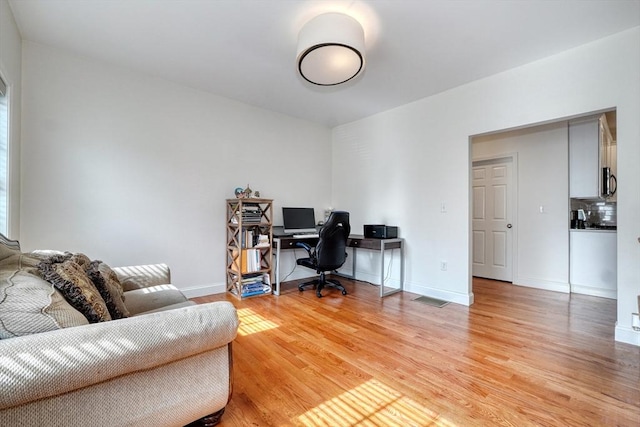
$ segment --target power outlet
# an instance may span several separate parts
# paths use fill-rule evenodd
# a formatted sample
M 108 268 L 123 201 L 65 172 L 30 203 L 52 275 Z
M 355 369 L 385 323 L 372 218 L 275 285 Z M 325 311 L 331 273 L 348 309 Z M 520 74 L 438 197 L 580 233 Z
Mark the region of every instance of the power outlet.
M 440 270 L 443 271 L 447 271 L 447 262 L 445 261 L 441 261 L 440 264 Z

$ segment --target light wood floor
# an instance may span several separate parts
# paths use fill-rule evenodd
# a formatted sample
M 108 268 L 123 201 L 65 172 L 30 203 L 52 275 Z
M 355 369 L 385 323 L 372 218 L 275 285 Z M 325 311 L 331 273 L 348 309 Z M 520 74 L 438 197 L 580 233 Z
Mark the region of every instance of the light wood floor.
M 436 308 L 413 300 L 417 295 L 403 292 L 379 300 L 378 288 L 365 283 L 342 280 L 350 294 L 345 297 L 335 290 L 319 300 L 311 289 L 299 294 L 295 282 L 286 283 L 283 294 L 240 301 L 224 294 L 194 299 L 199 302 L 227 299 L 236 305 L 242 322 L 234 347 L 235 382 L 233 395 L 220 426 L 530 426 L 640 426 L 640 348 L 613 341 L 617 306 L 613 300 L 530 289 L 500 282 L 474 279 L 475 304 L 470 307 L 454 304 Z

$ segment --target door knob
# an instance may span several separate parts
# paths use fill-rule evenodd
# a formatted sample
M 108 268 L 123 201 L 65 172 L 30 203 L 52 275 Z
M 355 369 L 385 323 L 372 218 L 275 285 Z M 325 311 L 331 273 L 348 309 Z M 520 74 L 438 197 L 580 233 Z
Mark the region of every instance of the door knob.
M 512 228 L 512 224 L 508 223 L 510 224 L 507 224 L 507 228 L 511 229 Z

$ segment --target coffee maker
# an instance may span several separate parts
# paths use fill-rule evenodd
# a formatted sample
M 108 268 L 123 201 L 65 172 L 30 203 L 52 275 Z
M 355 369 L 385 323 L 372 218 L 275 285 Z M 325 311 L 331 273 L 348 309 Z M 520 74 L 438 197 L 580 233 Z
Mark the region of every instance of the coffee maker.
M 572 210 L 571 212 L 570 221 L 570 228 L 573 229 L 585 229 L 585 225 L 586 215 L 583 209 L 580 209 L 576 210 Z

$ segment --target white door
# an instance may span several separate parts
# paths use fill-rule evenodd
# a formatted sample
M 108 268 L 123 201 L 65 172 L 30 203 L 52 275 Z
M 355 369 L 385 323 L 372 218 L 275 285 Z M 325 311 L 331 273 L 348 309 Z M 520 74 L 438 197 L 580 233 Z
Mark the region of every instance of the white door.
M 473 161 L 472 178 L 472 206 L 473 252 L 473 276 L 511 282 L 513 273 L 512 260 L 512 248 L 511 199 L 513 162 L 512 157 L 479 161 Z

